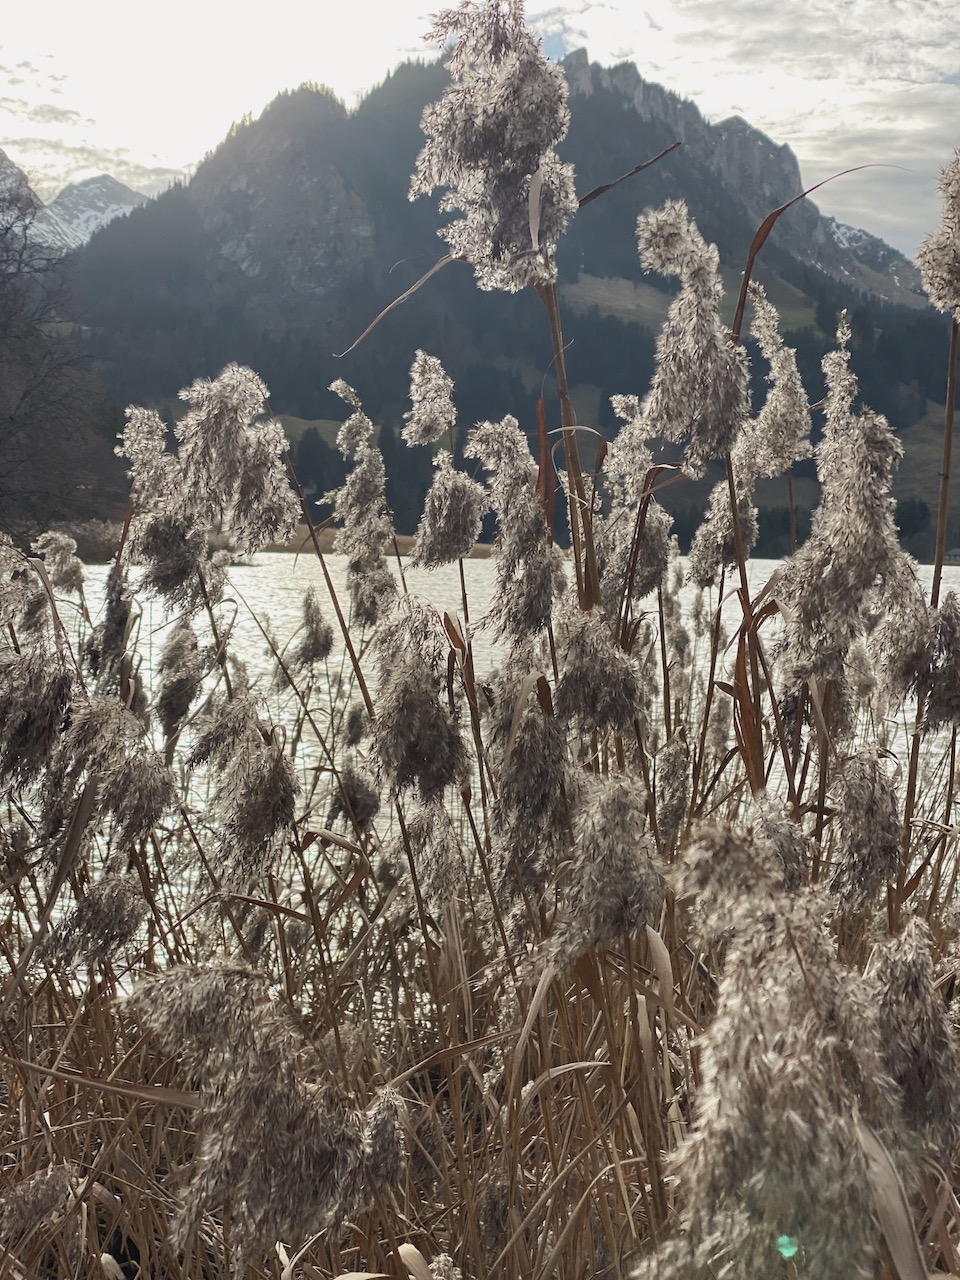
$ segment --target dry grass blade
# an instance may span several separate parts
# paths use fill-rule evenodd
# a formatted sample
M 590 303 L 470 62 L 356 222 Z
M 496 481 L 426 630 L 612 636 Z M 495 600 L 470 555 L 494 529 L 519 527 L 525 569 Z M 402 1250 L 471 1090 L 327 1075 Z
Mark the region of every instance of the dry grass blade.
M 334 1280 L 396 1280 L 396 1277 L 392 1277 L 387 1273 L 381 1272 L 352 1271 L 340 1273 Z M 282 1280 L 293 1280 L 294 1273 L 291 1267 L 289 1271 L 285 1268 L 282 1274 Z M 429 1268 L 427 1273 L 429 1276 Z
M 32 1073 L 102 1093 L 135 1099 L 153 1105 L 195 1110 L 199 1105 L 199 1096 L 196 1092 L 180 1090 L 162 1086 L 137 1085 L 127 1082 L 87 1076 L 78 1071 L 59 1070 L 0 1054 L 0 1062 L 21 1072 Z
M 649 160 L 638 165 L 617 179 L 597 187 L 592 190 L 579 200 L 578 204 L 581 209 L 588 204 L 659 161 L 682 145 L 681 141 L 678 140 L 666 148 L 657 155 Z
M 884 1145 L 869 1126 L 859 1120 L 858 1125 L 861 1144 L 866 1158 L 868 1175 L 879 1220 L 888 1248 L 902 1280 L 928 1280 L 928 1274 L 910 1212 L 908 1199 L 896 1169 Z
M 419 1074 L 429 1072 L 434 1068 L 466 1054 L 491 1045 L 497 1044 L 517 1034 L 516 1030 L 509 1030 L 488 1035 L 466 1043 L 449 1046 L 434 1053 L 401 1074 L 392 1078 L 389 1082 L 391 1087 L 397 1089 Z
M 660 987 L 660 994 L 668 1025 L 674 1013 L 674 975 L 669 952 L 659 932 L 649 925 L 645 925 L 645 930 L 648 946 L 652 956 Z
M 336 358 L 342 358 L 354 351 L 376 328 L 386 316 L 405 302 L 419 290 L 424 284 L 444 267 L 455 259 L 449 253 L 444 255 L 408 289 L 383 309 L 351 345 Z
M 400 1245 L 397 1251 L 400 1258 L 406 1267 L 412 1280 L 433 1280 L 429 1265 L 420 1250 L 411 1244 L 405 1243 Z

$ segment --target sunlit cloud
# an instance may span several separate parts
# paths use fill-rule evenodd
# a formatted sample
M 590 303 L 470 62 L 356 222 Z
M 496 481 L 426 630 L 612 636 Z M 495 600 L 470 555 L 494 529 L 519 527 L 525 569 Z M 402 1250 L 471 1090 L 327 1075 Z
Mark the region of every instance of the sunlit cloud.
M 736 113 L 796 152 L 805 184 L 854 165 L 878 163 L 903 167 L 873 170 L 839 180 L 816 194 L 821 209 L 876 232 L 909 253 L 939 217 L 936 175 L 960 140 L 955 122 L 960 118 L 960 7 L 952 0 L 705 0 L 576 0 L 528 1 L 527 13 L 552 58 L 582 46 L 601 65 L 633 60 L 642 76 L 693 100 L 712 123 Z M 254 26 L 239 19 L 232 0 L 173 0 L 133 22 L 128 0 L 93 0 L 92 11 L 69 0 L 48 0 L 42 10 L 21 4 L 5 15 L 0 45 L 8 96 L 0 102 L 0 144 L 24 167 L 42 171 L 45 196 L 94 156 L 124 156 L 145 173 L 184 171 L 220 142 L 234 120 L 259 111 L 281 90 L 310 79 L 328 85 L 350 106 L 400 61 L 435 54 L 421 39 L 440 0 L 393 0 L 388 7 L 361 0 L 338 8 L 333 40 L 329 7 L 276 0 Z M 31 156 L 17 154 L 13 134 L 39 139 Z
M 78 124 L 82 119 L 81 113 L 51 104 L 41 104 L 37 106 L 28 108 L 23 114 L 24 118 L 32 123 L 43 124 Z
M 34 189 L 48 200 L 67 184 L 107 172 L 135 190 L 148 195 L 157 194 L 184 176 L 182 170 L 144 164 L 133 158 L 123 149 L 108 149 L 78 144 L 58 144 L 40 137 L 20 136 L 5 143 L 3 148 L 25 171 Z M 20 155 L 29 157 L 29 163 L 20 162 Z

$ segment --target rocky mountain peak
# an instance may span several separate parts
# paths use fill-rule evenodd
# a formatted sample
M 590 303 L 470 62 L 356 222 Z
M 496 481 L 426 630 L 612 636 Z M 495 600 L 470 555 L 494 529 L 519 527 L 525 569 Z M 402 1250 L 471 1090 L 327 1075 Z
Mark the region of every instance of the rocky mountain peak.
M 608 69 L 590 61 L 586 50 L 579 49 L 566 56 L 563 63 L 573 97 L 588 98 L 602 89 L 620 98 L 628 120 L 634 114 L 638 125 L 656 123 L 667 127 L 691 159 L 716 176 L 757 227 L 769 213 L 799 195 L 804 186 L 798 159 L 788 144 L 778 144 L 737 114 L 711 125 L 694 104 L 660 85 L 645 81 L 634 64 L 624 63 Z M 795 257 L 856 288 L 889 301 L 912 306 L 926 306 L 916 267 L 900 252 L 868 233 L 848 228 L 823 214 L 809 197 L 785 212 L 773 234 Z
M 56 253 L 65 253 L 77 247 L 80 242 L 68 226 L 61 222 L 57 215 L 46 207 L 33 190 L 25 173 L 7 154 L 0 149 L 0 199 L 15 200 L 29 220 L 28 238 L 33 244 Z
M 202 161 L 189 185 L 188 196 L 204 226 L 220 245 L 220 253 L 251 279 L 269 280 L 274 292 L 317 297 L 341 285 L 349 272 L 371 259 L 374 222 L 369 210 L 344 176 L 341 135 L 348 113 L 333 93 L 318 86 L 305 85 L 272 101 L 256 122 L 247 119 L 234 126 L 220 147 Z
M 95 232 L 118 216 L 125 215 L 148 199 L 110 175 L 101 174 L 66 186 L 46 208 L 72 233 L 78 244 L 86 243 Z

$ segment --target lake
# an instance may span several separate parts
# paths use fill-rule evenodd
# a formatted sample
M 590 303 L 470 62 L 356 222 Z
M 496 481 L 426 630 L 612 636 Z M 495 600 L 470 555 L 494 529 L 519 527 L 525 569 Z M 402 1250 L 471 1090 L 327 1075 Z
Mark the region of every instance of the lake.
M 230 651 L 243 660 L 260 692 L 268 690 L 275 666 L 258 620 L 268 627 L 282 650 L 301 626 L 303 596 L 310 586 L 316 587 L 322 610 L 334 629 L 334 648 L 326 667 L 330 687 L 350 678 L 350 670 L 320 567 L 314 555 L 262 552 L 249 563 L 231 566 L 222 610 L 230 619 Z M 482 621 L 495 589 L 496 560 L 471 559 L 464 562 L 476 671 L 481 678 L 489 674 L 498 661 L 503 648 Z M 462 620 L 463 612 L 458 566 L 453 565 L 434 570 L 414 569 L 404 560 L 403 573 L 407 589 L 438 609 Z M 159 602 L 137 597 L 142 610 L 137 646 L 143 666 L 142 675 L 149 686 L 170 622 Z M 88 604 L 95 619 L 102 606 L 108 566 L 93 566 L 86 569 Z M 780 567 L 781 561 L 754 560 L 749 563 L 750 590 L 754 599 Z M 345 558 L 332 553 L 325 560 L 343 608 L 348 606 Z M 740 619 L 739 603 L 732 588 L 724 601 L 724 624 L 728 635 L 733 635 Z M 271 715 L 289 721 L 291 694 L 268 694 Z M 960 566 L 946 566 L 943 572 L 941 599 L 950 589 L 960 591 Z M 683 587 L 680 600 L 687 620 L 692 612 L 697 593 L 692 586 Z M 329 690 L 315 689 L 310 703 L 322 710 L 330 706 Z M 768 650 L 775 639 L 777 621 L 765 623 L 762 635 Z M 932 580 L 932 566 L 920 566 L 920 579 L 927 592 Z M 376 672 L 372 660 L 364 660 L 364 669 L 374 688 Z M 656 612 L 656 595 L 647 596 L 644 606 Z M 722 659 L 728 674 L 733 654 L 731 649 Z M 395 559 L 389 563 L 399 583 L 400 571 Z M 715 591 L 706 597 L 712 613 Z

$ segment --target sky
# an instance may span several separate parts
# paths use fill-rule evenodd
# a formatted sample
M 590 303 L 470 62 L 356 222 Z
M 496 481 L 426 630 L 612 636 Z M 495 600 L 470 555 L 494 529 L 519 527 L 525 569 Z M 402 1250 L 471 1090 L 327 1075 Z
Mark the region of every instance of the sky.
M 853 165 L 883 165 L 833 182 L 814 197 L 823 211 L 881 236 L 910 256 L 940 219 L 937 173 L 960 145 L 960 4 L 955 0 L 558 0 L 550 5 L 527 0 L 527 17 L 553 58 L 580 47 L 602 65 L 633 60 L 643 76 L 693 100 L 713 123 L 735 113 L 796 152 L 806 186 Z M 422 39 L 439 4 L 421 0 L 272 0 L 246 17 L 237 0 L 168 0 L 164 5 L 137 5 L 128 0 L 48 0 L 6 7 L 0 34 L 0 147 L 28 173 L 40 195 L 49 200 L 67 182 L 105 172 L 150 193 L 190 170 L 247 111 L 256 115 L 281 90 L 310 80 L 328 85 L 350 106 L 406 57 L 436 57 L 437 50 Z

